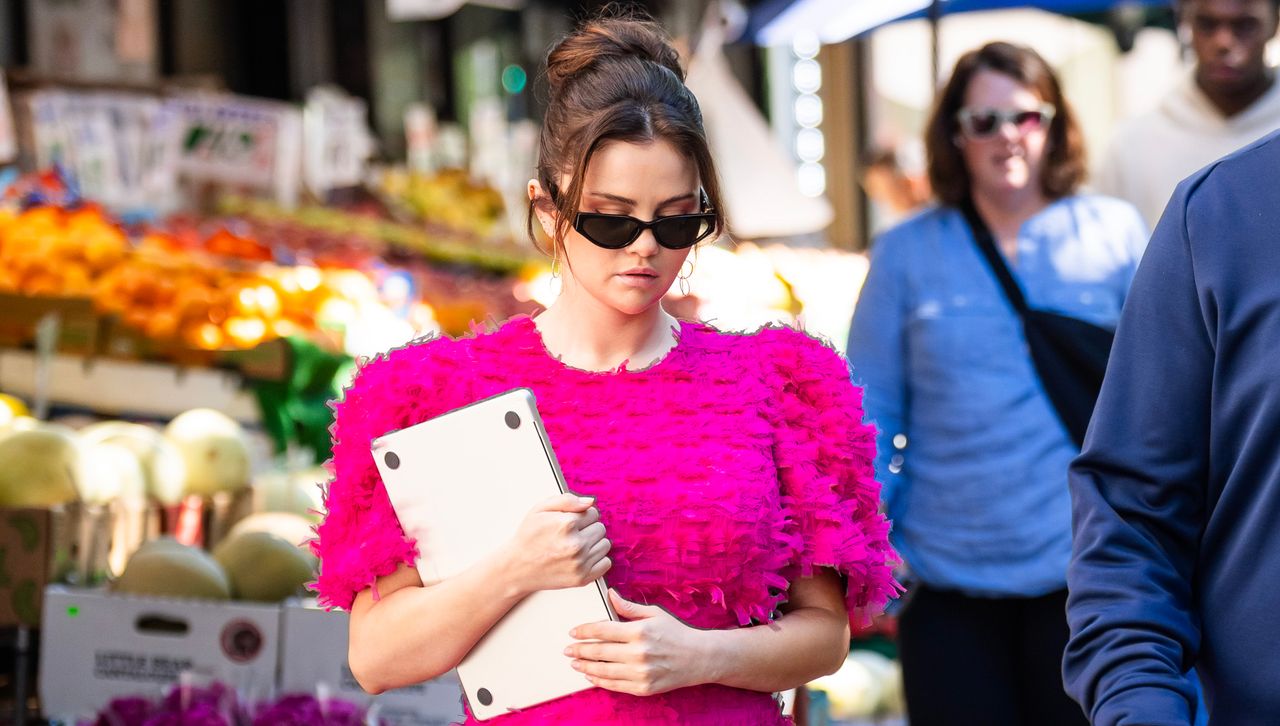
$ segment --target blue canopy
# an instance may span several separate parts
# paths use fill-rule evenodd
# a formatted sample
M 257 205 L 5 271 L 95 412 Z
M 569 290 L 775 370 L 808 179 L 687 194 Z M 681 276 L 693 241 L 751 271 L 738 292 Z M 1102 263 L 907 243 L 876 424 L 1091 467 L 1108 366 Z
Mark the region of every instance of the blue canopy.
M 812 32 L 826 42 L 838 42 L 863 34 L 888 23 L 906 19 L 928 17 L 935 2 L 939 14 L 998 9 L 1033 8 L 1068 15 L 1102 12 L 1120 6 L 1169 6 L 1171 0 L 766 0 L 752 9 L 745 36 L 761 44 L 770 45 L 785 41 L 799 32 Z

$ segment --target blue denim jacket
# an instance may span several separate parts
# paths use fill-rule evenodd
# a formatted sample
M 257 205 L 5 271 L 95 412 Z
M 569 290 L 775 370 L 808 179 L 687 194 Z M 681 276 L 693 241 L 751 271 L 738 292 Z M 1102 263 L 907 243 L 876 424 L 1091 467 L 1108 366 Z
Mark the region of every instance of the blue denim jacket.
M 894 522 L 894 542 L 916 577 L 929 584 L 977 595 L 1039 595 L 1063 588 L 1071 541 L 1067 469 L 1077 451 L 1055 414 L 1030 361 L 1020 323 L 979 251 L 959 210 L 935 206 L 884 233 L 873 248 L 871 267 L 852 322 L 847 351 L 856 381 L 865 387 L 865 415 L 879 428 L 879 472 L 888 513 Z M 1049 309 L 1112 328 L 1115 324 L 1148 235 L 1138 211 L 1123 201 L 1097 196 L 1073 196 L 1054 202 L 1022 226 L 1014 270 L 1032 307 Z

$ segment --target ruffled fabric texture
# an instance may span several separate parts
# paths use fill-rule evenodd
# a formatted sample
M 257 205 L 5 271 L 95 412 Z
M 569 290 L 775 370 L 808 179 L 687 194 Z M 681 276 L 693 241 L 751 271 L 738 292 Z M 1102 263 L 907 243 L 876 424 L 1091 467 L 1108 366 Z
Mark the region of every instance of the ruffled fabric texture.
M 789 328 L 766 328 L 753 335 L 723 334 L 703 324 L 681 323 L 679 344 L 662 360 L 648 369 L 593 373 L 570 368 L 548 354 L 531 319 L 519 316 L 497 330 L 456 341 L 438 339 L 400 349 L 366 365 L 335 411 L 333 481 L 326 500 L 330 511 L 313 546 L 322 563 L 317 589 L 326 606 L 348 608 L 355 594 L 418 554 L 397 525 L 368 450 L 372 438 L 521 385 L 531 389 L 570 490 L 595 497 L 614 548 L 607 583 L 628 599 L 661 606 L 694 627 L 725 629 L 773 621 L 786 599 L 790 582 L 826 566 L 845 577 L 851 618 L 877 613 L 899 590 L 890 570 L 897 560 L 887 541 L 888 523 L 878 511 L 879 486 L 873 478 L 874 430 L 862 423 L 861 397 L 842 358 L 824 343 Z M 702 686 L 644 700 L 594 689 L 490 722 L 504 725 L 567 721 L 629 723 L 784 723 L 770 694 Z
M 356 593 L 373 585 L 378 577 L 391 574 L 399 565 L 416 563 L 417 549 L 413 541 L 405 537 L 377 472 L 370 447 L 372 439 L 439 415 L 469 402 L 467 398 L 467 342 L 438 337 L 415 342 L 363 363 L 341 400 L 334 404 L 335 420 L 331 428 L 334 452 L 327 466 L 332 477 L 324 494 L 326 515 L 309 546 L 322 563 L 317 582 L 310 584 L 324 607 L 350 609 Z
M 903 592 L 890 571 L 899 560 L 888 543 L 890 523 L 880 512 L 880 485 L 875 480 L 876 430 L 863 422 L 862 390 L 852 385 L 848 362 L 830 347 L 811 339 L 801 343 L 796 338 L 805 334 L 786 328 L 773 328 L 760 331 L 761 342 L 772 341 L 771 357 L 783 386 L 783 395 L 777 400 L 776 453 L 783 489 L 783 505 L 798 530 L 800 576 L 808 577 L 819 567 L 832 567 L 846 579 L 846 604 L 853 625 L 864 624 L 882 611 L 888 601 Z

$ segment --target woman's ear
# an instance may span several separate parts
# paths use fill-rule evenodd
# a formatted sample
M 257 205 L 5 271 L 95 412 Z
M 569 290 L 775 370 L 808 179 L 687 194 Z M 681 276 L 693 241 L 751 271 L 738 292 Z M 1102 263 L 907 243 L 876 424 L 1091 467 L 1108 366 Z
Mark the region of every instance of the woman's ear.
M 527 192 L 534 212 L 544 232 L 548 238 L 554 238 L 554 214 L 546 210 L 545 206 L 542 202 L 547 198 L 538 180 L 532 178 L 527 184 Z

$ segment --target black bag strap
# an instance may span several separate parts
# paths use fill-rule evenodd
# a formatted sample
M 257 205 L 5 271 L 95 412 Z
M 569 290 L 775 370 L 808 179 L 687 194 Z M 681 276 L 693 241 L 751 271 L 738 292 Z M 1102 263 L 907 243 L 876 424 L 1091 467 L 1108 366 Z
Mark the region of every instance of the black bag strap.
M 961 203 L 960 208 L 972 232 L 976 244 L 999 281 L 1006 297 L 1020 317 L 1025 318 L 1029 309 L 1023 292 L 1008 266 L 1003 256 L 997 248 L 992 232 L 981 217 L 971 199 L 966 199 Z

